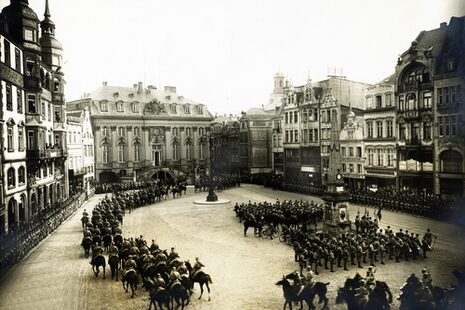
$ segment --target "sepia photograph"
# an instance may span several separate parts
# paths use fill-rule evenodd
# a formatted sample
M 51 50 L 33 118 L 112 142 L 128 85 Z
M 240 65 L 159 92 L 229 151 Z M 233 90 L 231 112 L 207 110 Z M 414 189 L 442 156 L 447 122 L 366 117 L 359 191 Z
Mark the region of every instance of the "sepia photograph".
M 0 310 L 83 310 L 188 309 L 195 310 L 343 310 L 465 310 L 465 2 L 461 0 L 235 0 L 77 0 L 0 0 Z

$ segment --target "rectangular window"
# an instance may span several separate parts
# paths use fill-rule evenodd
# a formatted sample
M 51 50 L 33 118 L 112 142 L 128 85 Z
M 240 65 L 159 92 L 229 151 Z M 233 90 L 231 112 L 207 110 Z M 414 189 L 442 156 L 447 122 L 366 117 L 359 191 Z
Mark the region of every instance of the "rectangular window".
M 7 66 L 11 67 L 10 49 L 10 44 L 9 42 L 5 40 L 4 43 L 4 47 L 5 63 Z
M 377 152 L 377 162 L 378 166 L 384 166 L 384 155 L 381 149 L 378 149 Z
M 378 138 L 382 138 L 383 136 L 383 123 L 382 121 L 378 121 L 376 122 L 377 130 L 377 136 Z
M 18 88 L 17 91 L 17 112 L 21 114 L 23 113 L 23 106 L 22 97 L 22 93 L 21 89 Z
M 21 72 L 21 57 L 20 50 L 17 48 L 15 48 L 15 67 L 16 71 Z
M 357 157 L 360 158 L 362 157 L 362 148 L 360 147 L 358 147 L 356 148 L 357 152 Z
M 342 163 L 342 171 L 345 172 L 346 172 L 346 164 L 344 163 Z
M 289 141 L 291 144 L 294 140 L 294 131 L 292 130 L 290 130 L 289 133 L 290 134 Z
M 362 169 L 362 165 L 361 164 L 357 164 L 357 173 L 362 174 L 363 173 Z
M 42 120 L 45 120 L 46 110 L 46 106 L 44 101 L 42 101 L 41 104 L 41 112 Z
M 450 132 L 451 136 L 456 136 L 457 134 L 457 116 L 455 115 L 451 115 L 450 118 L 451 127 Z
M 103 127 L 102 130 L 102 135 L 103 137 L 107 137 L 109 136 L 108 127 Z
M 386 107 L 391 107 L 392 105 L 392 95 L 390 94 L 386 94 L 385 97 L 386 103 Z
M 192 128 L 188 127 L 186 129 L 186 136 L 191 136 L 191 129 Z
M 341 147 L 341 156 L 345 157 L 346 155 L 346 147 Z
M 139 137 L 140 135 L 140 128 L 138 127 L 134 127 L 134 136 Z
M 51 121 L 51 117 L 52 111 L 51 103 L 48 103 L 47 118 L 48 121 Z
M 387 152 L 387 166 L 389 167 L 393 167 L 394 165 L 394 150 L 392 149 L 388 149 Z
M 367 122 L 367 137 L 369 138 L 373 138 L 373 123 L 371 122 Z
M 308 117 L 308 113 L 307 109 L 304 109 L 302 112 L 302 123 L 307 123 Z
M 354 171 L 354 166 L 351 162 L 349 165 L 349 173 L 353 173 Z
M 28 28 L 24 29 L 24 39 L 25 41 L 36 42 L 35 35 L 35 31 L 32 29 L 26 29 Z
M 353 157 L 354 155 L 354 151 L 353 147 L 349 147 L 349 157 Z
M 6 107 L 8 111 L 13 111 L 12 93 L 12 89 L 11 85 L 7 84 L 6 87 Z
M 13 139 L 13 127 L 9 126 L 7 129 L 7 147 L 9 152 L 12 152 L 14 148 Z
M 185 106 L 184 104 L 184 113 L 186 114 L 190 114 L 190 105 L 186 104 Z
M 371 96 L 366 98 L 367 109 L 372 109 L 373 107 L 373 99 Z
M 118 146 L 118 159 L 119 163 L 124 163 L 125 161 L 125 146 L 121 144 L 119 145 Z
M 376 108 L 381 108 L 382 106 L 382 99 L 381 95 L 377 95 L 379 96 L 376 96 Z
M 120 137 L 124 137 L 125 135 L 125 128 L 123 127 L 118 127 L 118 136 Z
M 132 103 L 132 112 L 134 113 L 138 113 L 139 111 L 139 104 L 137 102 L 133 102 L 135 103 Z
M 104 144 L 103 147 L 102 158 L 102 162 L 105 163 L 109 163 L 109 146 L 108 144 Z
M 442 116 L 438 116 L 438 124 L 439 132 L 439 136 L 443 136 L 444 135 L 444 131 L 443 118 Z
M 399 98 L 399 108 L 402 112 L 403 111 L 405 110 L 405 106 L 404 95 L 400 95 Z
M 432 102 L 431 97 L 431 92 L 426 92 L 424 93 L 423 94 L 423 108 L 428 109 L 432 108 L 431 107 Z
M 447 87 L 445 88 L 444 89 L 444 104 L 448 105 L 449 103 L 450 105 L 450 99 L 449 88 Z
M 298 112 L 296 111 L 294 111 L 294 123 L 298 123 Z
M 317 121 L 318 119 L 318 110 L 316 109 L 314 109 L 313 120 L 313 121 Z
M 374 150 L 370 149 L 368 151 L 368 162 L 369 166 L 373 166 L 374 164 Z
M 24 149 L 24 129 L 19 127 L 18 128 L 18 147 L 19 151 L 23 151 Z
M 134 160 L 137 162 L 141 161 L 140 160 L 140 144 L 135 144 L 134 147 Z
M 428 140 L 432 139 L 431 138 L 431 123 L 429 122 L 423 122 L 423 139 Z
M 443 88 L 438 88 L 437 95 L 438 93 L 437 98 L 438 105 L 442 105 L 444 103 L 443 92 Z
M 175 104 L 171 104 L 170 107 L 170 109 L 171 113 L 176 114 L 177 113 L 176 109 L 176 105 Z
M 295 130 L 294 133 L 294 142 L 299 142 L 298 136 L 299 138 L 298 130 Z
M 309 133 L 309 142 L 313 142 L 314 140 L 313 130 L 311 129 L 310 128 L 308 135 Z
M 124 103 L 122 101 L 118 101 L 116 104 L 117 112 L 124 112 Z
M 456 88 L 457 87 L 454 86 L 450 87 L 450 88 L 451 104 L 455 105 L 457 100 L 456 93 Z
M 393 137 L 393 121 L 389 120 L 386 122 L 387 128 L 387 137 Z
M 29 130 L 27 133 L 27 148 L 30 150 L 34 150 L 35 148 L 35 136 L 34 131 Z

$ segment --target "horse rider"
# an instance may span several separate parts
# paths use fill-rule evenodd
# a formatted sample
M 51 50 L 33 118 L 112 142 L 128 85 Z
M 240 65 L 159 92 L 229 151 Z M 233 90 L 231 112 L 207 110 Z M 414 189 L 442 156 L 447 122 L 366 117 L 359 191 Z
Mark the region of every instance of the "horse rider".
M 87 209 L 84 209 L 82 214 L 84 218 L 85 217 L 88 217 L 89 214 L 88 213 L 86 210 Z
M 109 253 L 110 257 L 112 255 L 118 255 L 119 251 L 118 247 L 115 245 L 113 241 L 112 241 L 109 248 Z
M 179 254 L 176 252 L 174 247 L 171 247 L 171 251 L 168 256 L 169 259 L 172 260 L 176 258 L 179 258 Z
M 422 269 L 422 281 L 423 285 L 431 290 L 432 286 L 432 278 L 429 272 L 426 268 L 426 267 Z
M 155 279 L 158 283 L 159 286 L 164 288 L 166 287 L 166 283 L 162 276 L 159 274 L 161 273 L 157 273 Z
M 431 233 L 429 228 L 428 228 L 424 235 L 424 239 L 425 239 L 429 247 L 429 250 L 431 250 L 432 240 L 433 236 L 432 233 Z
M 181 277 L 185 275 L 186 276 L 189 278 L 189 271 L 187 267 L 185 262 L 183 261 L 179 267 L 177 268 L 179 269 L 177 269 L 181 276 Z
M 129 255 L 124 267 L 126 268 L 124 269 L 128 269 L 133 268 L 136 270 L 137 268 L 137 264 L 133 258 L 133 255 Z
M 205 267 L 205 265 L 200 262 L 198 257 L 195 258 L 196 261 L 193 267 L 193 271 L 192 276 L 193 277 L 200 271 L 202 267 Z
M 181 276 L 179 272 L 177 271 L 176 267 L 173 266 L 171 271 L 170 274 L 169 278 L 170 280 L 170 285 L 174 283 L 174 282 L 178 280 L 179 281 L 181 280 Z
M 306 287 L 307 286 L 311 288 L 315 284 L 314 277 L 314 273 L 311 267 L 309 265 L 307 268 L 307 272 L 305 276 Z
M 364 278 L 363 280 L 362 278 L 360 281 L 360 287 L 355 289 L 356 295 L 355 293 L 355 297 L 359 300 L 361 308 L 362 309 L 364 308 L 368 301 L 369 294 L 370 292 L 368 288 L 366 287 Z
M 366 274 L 366 278 L 365 279 L 367 288 L 371 288 L 370 287 L 375 285 L 375 279 L 374 274 L 376 271 L 376 269 L 373 269 L 373 266 L 369 266 Z
M 101 247 L 97 245 L 93 247 L 92 252 L 92 258 L 90 262 L 91 266 L 93 264 L 95 257 L 99 256 L 97 255 L 102 255 L 103 253 L 103 248 L 101 248 Z

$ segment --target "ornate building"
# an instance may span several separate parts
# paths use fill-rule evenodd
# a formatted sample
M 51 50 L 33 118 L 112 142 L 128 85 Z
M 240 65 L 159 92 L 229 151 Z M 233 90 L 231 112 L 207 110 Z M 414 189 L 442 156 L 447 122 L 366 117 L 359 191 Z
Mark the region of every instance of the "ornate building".
M 465 191 L 465 168 L 464 164 L 465 148 L 464 138 L 465 134 L 464 121 L 465 115 L 463 90 L 465 86 L 465 62 L 464 58 L 465 42 L 465 17 L 452 17 L 449 24 L 442 22 L 439 28 L 428 31 L 422 31 L 412 43 L 409 49 L 400 56 L 396 68 L 396 78 L 395 91 L 397 103 L 398 145 L 398 188 L 403 189 L 409 189 L 424 193 L 440 195 L 444 197 L 453 196 L 463 196 Z
M 211 128 L 213 140 L 214 155 L 214 161 L 213 166 L 217 175 L 239 175 L 239 118 L 236 116 L 231 115 L 225 116 L 216 117 L 214 121 L 211 124 Z
M 366 187 L 375 190 L 385 187 L 395 187 L 397 174 L 396 169 L 396 110 L 394 98 L 394 91 L 395 75 L 391 76 L 379 83 L 366 89 L 365 92 L 366 108 L 364 112 L 364 140 L 365 152 L 364 156 L 366 160 L 364 164 Z
M 365 159 L 364 145 L 363 116 L 355 116 L 354 111 L 349 111 L 347 118 L 347 122 L 343 124 L 343 128 L 339 135 L 341 157 L 340 158 L 343 178 L 349 189 L 365 189 L 365 173 L 364 169 Z
M 88 107 L 94 132 L 95 177 L 98 182 L 111 182 L 141 180 L 154 178 L 165 179 L 172 179 L 178 177 L 186 177 L 188 182 L 192 183 L 196 175 L 205 174 L 209 155 L 209 142 L 207 136 L 213 117 L 204 105 L 177 94 L 175 87 L 167 86 L 163 90 L 159 90 L 152 86 L 144 88 L 140 81 L 132 87 L 123 87 L 109 86 L 105 81 L 101 87 L 89 94 L 85 94 L 82 99 L 67 102 L 67 111 L 79 111 Z
M 6 121 L 7 149 L 3 157 L 3 165 L 7 164 L 6 179 L 7 188 L 4 193 L 4 204 L 10 210 L 5 213 L 11 217 L 5 220 L 5 230 L 37 215 L 39 211 L 59 203 L 68 196 L 68 188 L 66 162 L 66 141 L 64 105 L 64 75 L 61 70 L 62 54 L 62 46 L 55 36 L 55 25 L 51 19 L 48 3 L 46 0 L 44 19 L 41 23 L 34 11 L 28 5 L 28 0 L 11 0 L 11 4 L 2 9 L 0 21 L 0 30 L 3 37 L 9 39 L 3 40 L 2 67 L 2 89 L 4 85 L 6 108 L 15 115 L 10 114 Z M 9 115 L 4 115 L 3 119 Z
M 94 152 L 93 135 L 89 112 L 87 108 L 82 111 L 67 112 L 67 129 L 68 137 L 67 141 L 68 149 L 68 162 L 70 193 L 74 193 L 85 189 L 89 195 L 92 180 L 94 180 Z

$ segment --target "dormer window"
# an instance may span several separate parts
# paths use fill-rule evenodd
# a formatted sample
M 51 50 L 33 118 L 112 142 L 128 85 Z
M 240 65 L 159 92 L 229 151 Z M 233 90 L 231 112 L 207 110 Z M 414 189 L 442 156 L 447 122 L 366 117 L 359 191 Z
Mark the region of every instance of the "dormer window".
M 451 58 L 447 60 L 447 71 L 450 72 L 455 70 L 455 60 L 452 58 Z
M 104 100 L 100 102 L 100 109 L 103 113 L 104 112 L 108 111 L 108 102 L 105 100 Z
M 132 105 L 132 112 L 134 113 L 138 113 L 139 111 L 139 106 L 138 102 L 133 102 Z
M 118 101 L 116 104 L 117 112 L 124 112 L 124 108 L 123 103 L 122 101 Z
M 188 105 L 184 105 L 184 113 L 186 114 L 190 114 L 190 106 Z
M 33 42 L 37 42 L 37 40 L 36 31 L 32 29 L 26 28 L 24 30 L 24 40 L 26 41 Z
M 203 106 L 199 105 L 198 107 L 197 105 L 197 110 L 198 114 L 203 114 Z
M 171 104 L 170 107 L 170 112 L 174 114 L 178 113 L 177 112 L 176 108 L 176 104 Z

